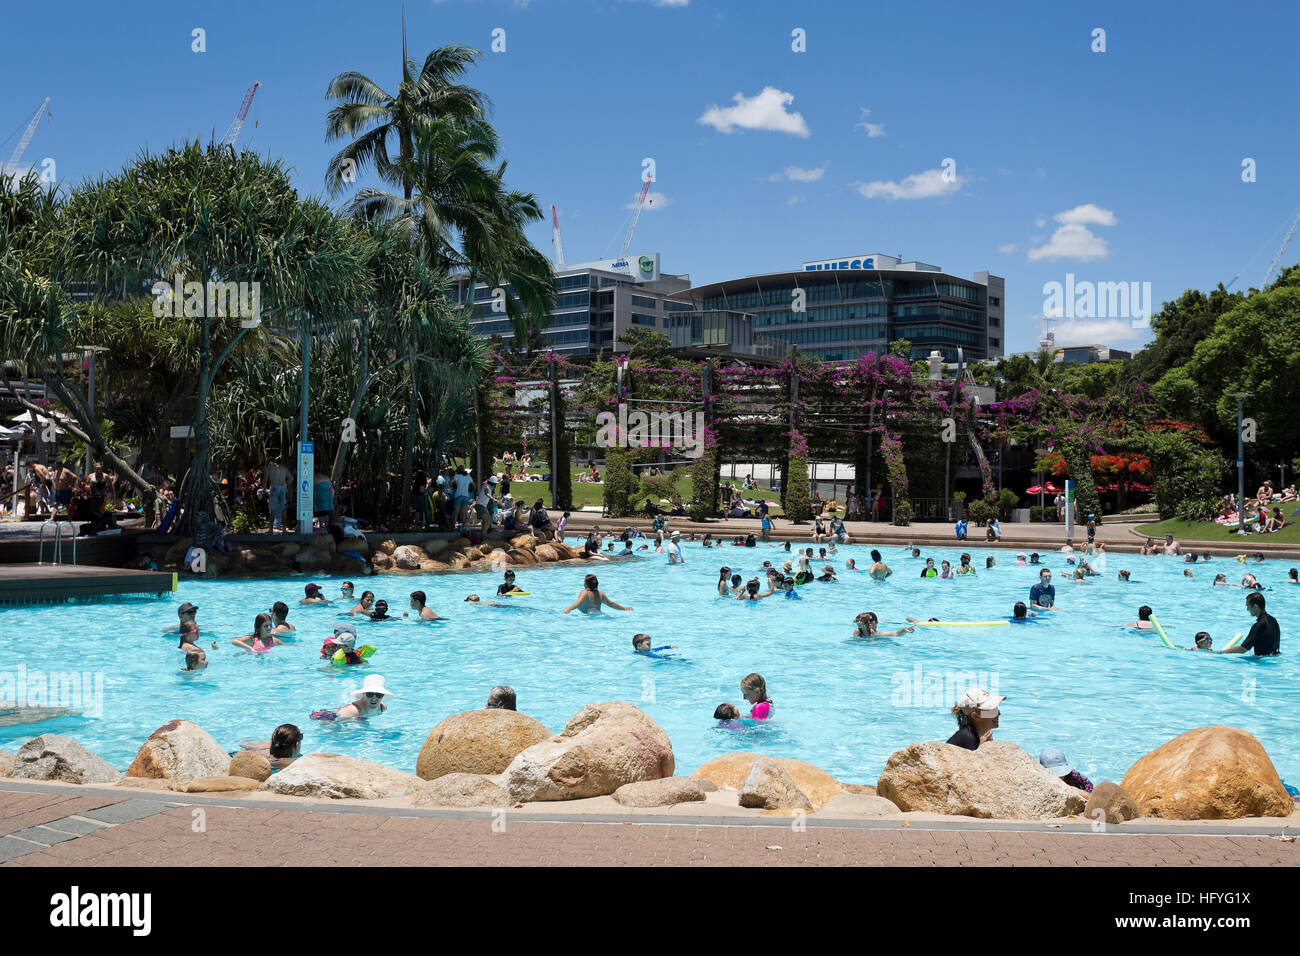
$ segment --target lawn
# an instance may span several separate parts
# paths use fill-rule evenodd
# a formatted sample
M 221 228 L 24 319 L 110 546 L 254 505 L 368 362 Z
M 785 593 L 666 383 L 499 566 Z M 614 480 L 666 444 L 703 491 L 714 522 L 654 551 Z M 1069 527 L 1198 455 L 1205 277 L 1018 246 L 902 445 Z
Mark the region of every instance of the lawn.
M 1251 544 L 1300 544 L 1300 519 L 1287 519 L 1292 522 L 1276 532 L 1268 534 L 1251 534 L 1242 536 L 1235 533 L 1235 524 L 1229 527 L 1212 522 L 1188 522 L 1182 519 L 1169 519 L 1158 523 L 1137 526 L 1135 530 L 1138 534 L 1159 538 L 1172 533 L 1177 541 L 1227 542 L 1241 544 L 1245 551 Z
M 588 506 L 599 508 L 603 505 L 604 484 L 600 483 L 579 482 L 573 481 L 572 487 L 574 509 L 581 509 Z M 517 499 L 525 500 L 530 504 L 539 497 L 549 502 L 551 496 L 549 482 L 537 481 L 524 482 L 511 481 L 511 494 Z M 675 483 L 685 505 L 690 503 L 693 487 L 692 477 L 685 475 Z M 773 501 L 780 497 L 776 492 L 764 491 L 757 493 L 747 493 L 745 497 L 752 499 L 761 494 L 768 500 Z M 782 513 L 779 505 L 770 509 L 772 516 L 777 518 Z M 639 508 L 644 503 L 644 496 L 634 498 L 634 505 Z M 667 507 L 667 502 L 661 500 L 656 503 L 661 507 Z

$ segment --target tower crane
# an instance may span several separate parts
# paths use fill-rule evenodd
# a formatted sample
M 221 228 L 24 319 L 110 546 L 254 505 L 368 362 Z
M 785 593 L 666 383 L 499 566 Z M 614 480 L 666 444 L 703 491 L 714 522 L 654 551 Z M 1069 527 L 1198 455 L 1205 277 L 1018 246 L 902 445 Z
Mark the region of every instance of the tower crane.
M 237 115 L 228 129 L 221 144 L 233 147 L 240 134 L 244 122 L 256 91 L 261 83 L 256 81 L 246 92 Z
M 1282 241 L 1269 266 L 1264 278 L 1263 287 L 1267 287 L 1277 272 L 1283 256 L 1300 227 L 1300 209 L 1298 209 Z
M 15 172 L 23 154 L 32 139 L 49 102 L 51 98 L 47 97 L 37 109 L 5 166 L 2 172 L 9 173 Z
M 620 257 L 625 258 L 631 245 L 641 212 L 644 207 L 649 189 L 654 178 L 652 174 L 646 177 L 636 205 L 631 224 L 621 250 Z
M 564 266 L 564 256 L 558 219 L 555 205 L 551 206 L 553 222 L 553 241 L 555 248 L 555 264 L 558 269 Z

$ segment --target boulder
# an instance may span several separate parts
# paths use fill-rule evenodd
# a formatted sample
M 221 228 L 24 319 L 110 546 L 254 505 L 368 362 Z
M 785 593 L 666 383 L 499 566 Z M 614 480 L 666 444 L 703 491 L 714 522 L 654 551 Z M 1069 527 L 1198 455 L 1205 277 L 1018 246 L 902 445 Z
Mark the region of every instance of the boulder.
M 739 790 L 739 804 L 743 807 L 770 810 L 787 810 L 798 809 L 813 811 L 813 806 L 809 798 L 798 786 L 782 766 L 775 760 L 761 756 L 753 761 L 750 771 Z
M 796 785 L 809 799 L 815 809 L 820 809 L 833 797 L 845 792 L 845 788 L 832 776 L 814 765 L 791 758 L 770 758 L 780 764 Z M 693 779 L 708 780 L 721 787 L 738 790 L 743 786 L 759 754 L 751 753 L 732 753 L 712 760 L 703 765 L 692 774 Z
M 441 553 L 448 549 L 450 542 L 444 538 L 430 538 L 420 545 L 421 549 L 428 555 L 432 557 Z
M 530 551 L 516 548 L 512 548 L 506 553 L 511 559 L 511 563 L 519 565 L 533 565 L 538 563 L 536 556 Z
M 365 537 L 357 535 L 344 536 L 338 543 L 336 549 L 339 552 L 355 552 L 363 556 L 369 555 L 372 549 L 368 541 Z
M 286 560 L 291 558 L 298 554 L 302 549 L 301 545 L 295 542 L 284 542 L 273 546 L 272 550 L 281 558 Z
M 482 543 L 476 546 L 475 546 L 480 555 L 487 556 L 491 554 L 495 549 L 493 545 L 488 543 Z
M 410 571 L 419 570 L 421 561 L 428 560 L 427 554 L 419 548 L 411 545 L 398 546 L 392 555 L 393 561 L 397 569 Z
M 514 537 L 511 541 L 511 548 L 530 550 L 534 548 L 538 542 L 535 536 L 531 534 L 522 534 Z
M 317 533 L 312 536 L 309 547 L 313 549 L 324 551 L 329 554 L 333 554 L 336 549 L 336 545 L 333 536 L 327 533 Z
M 551 562 L 559 560 L 560 556 L 554 547 L 548 544 L 540 544 L 534 549 L 534 553 L 539 561 Z
M 482 709 L 450 715 L 434 727 L 427 737 L 417 759 L 416 774 L 424 780 L 433 780 L 450 773 L 498 774 L 504 771 L 515 757 L 529 747 L 551 737 L 549 729 L 538 720 L 515 711 L 499 709 Z
M 415 792 L 412 803 L 416 806 L 451 807 L 511 807 L 515 801 L 506 790 L 486 777 L 478 774 L 457 772 L 444 775 L 429 782 Z
M 673 776 L 675 763 L 670 740 L 661 727 L 640 709 L 626 701 L 588 704 L 572 718 L 560 734 L 530 746 L 515 757 L 505 771 L 505 786 L 517 800 L 534 801 L 570 799 L 612 794 L 624 784 Z
M 202 777 L 221 776 L 227 773 L 232 760 L 216 740 L 198 725 L 186 720 L 171 720 L 154 731 L 141 747 L 126 773 L 128 777 L 164 778 L 183 782 Z
M 164 559 L 164 563 L 169 564 L 180 564 L 183 560 L 186 553 L 193 544 L 193 538 L 186 536 L 177 539 L 170 545 L 165 553 Z
M 206 570 L 224 574 L 229 572 L 237 567 L 237 559 L 233 553 L 220 551 L 209 551 L 207 555 Z
M 294 567 L 299 570 L 306 571 L 312 571 L 324 569 L 329 565 L 333 557 L 332 553 L 315 547 L 300 552 L 293 559 Z
M 463 553 L 474 546 L 472 541 L 467 537 L 462 537 L 451 542 L 448 546 L 450 550 Z
M 1122 787 L 1112 782 L 1101 782 L 1095 786 L 1086 803 L 1084 814 L 1089 820 L 1103 820 L 1109 824 L 1116 824 L 1139 817 L 1141 813 L 1135 801 Z
M 458 554 L 454 554 L 449 557 L 447 563 L 449 569 L 454 570 L 459 570 L 465 568 L 468 563 L 464 555 Z
M 204 792 L 218 792 L 248 790 L 259 790 L 262 782 L 243 776 L 223 775 L 197 778 L 187 782 L 173 782 L 171 789 L 177 792 L 189 793 Z
M 370 559 L 371 565 L 376 572 L 383 572 L 392 570 L 393 566 L 392 559 L 387 553 L 377 550 L 371 554 Z
M 620 804 L 631 807 L 651 807 L 668 806 L 680 803 L 705 801 L 705 791 L 698 781 L 688 778 L 675 776 L 660 779 L 640 781 L 623 785 L 614 792 L 613 797 Z
M 114 784 L 114 786 L 135 789 L 144 789 L 162 791 L 171 790 L 173 781 L 160 778 L 141 778 L 123 777 Z
M 506 551 L 498 548 L 494 550 L 488 555 L 489 559 L 494 566 L 504 566 L 512 564 L 513 560 Z
M 559 556 L 559 560 L 572 560 L 580 557 L 580 551 L 560 542 L 551 542 L 550 545 L 556 552 Z
M 396 542 L 392 539 L 385 539 L 378 545 L 377 549 L 378 551 L 390 556 L 395 552 L 398 546 Z
M 340 553 L 336 553 L 330 559 L 327 568 L 330 573 L 348 576 L 354 576 L 363 574 L 367 563 L 363 560 Z
M 114 783 L 123 776 L 106 761 L 72 739 L 52 734 L 44 734 L 26 743 L 17 751 L 15 763 L 10 775 L 13 779 L 51 780 L 80 784 Z
M 420 563 L 420 570 L 423 572 L 431 572 L 443 570 L 447 569 L 447 564 L 436 560 L 426 559 Z
M 891 755 L 877 783 L 877 793 L 905 811 L 919 811 L 986 818 L 1049 819 L 1082 812 L 1086 803 L 1084 793 L 1065 784 L 1044 768 L 1025 750 L 1009 742 L 989 741 L 973 752 L 945 743 L 929 742 L 915 743 Z
M 0 777 L 7 777 L 11 776 L 17 760 L 16 754 L 6 751 L 0 750 Z
M 340 799 L 380 799 L 412 795 L 424 786 L 424 781 L 412 774 L 396 770 L 375 762 L 335 754 L 313 753 L 301 757 L 263 783 L 259 789 L 279 794 Z
M 230 760 L 226 775 L 251 779 L 260 782 L 267 780 L 272 774 L 272 769 L 269 759 L 259 752 L 247 750 L 240 750 Z
M 857 816 L 876 817 L 896 815 L 902 813 L 897 806 L 885 798 L 870 794 L 848 792 L 831 798 L 819 812 L 829 817 Z
M 13 702 L 0 700 L 0 727 L 9 727 L 40 722 L 62 716 L 79 715 L 77 711 L 67 708 L 54 707 L 38 705 L 20 705 Z
M 1252 734 L 1237 728 L 1218 725 L 1191 730 L 1140 758 L 1126 774 L 1121 785 L 1131 796 L 1143 815 L 1174 819 L 1232 819 L 1244 817 L 1289 816 L 1295 807 L 1262 745 Z

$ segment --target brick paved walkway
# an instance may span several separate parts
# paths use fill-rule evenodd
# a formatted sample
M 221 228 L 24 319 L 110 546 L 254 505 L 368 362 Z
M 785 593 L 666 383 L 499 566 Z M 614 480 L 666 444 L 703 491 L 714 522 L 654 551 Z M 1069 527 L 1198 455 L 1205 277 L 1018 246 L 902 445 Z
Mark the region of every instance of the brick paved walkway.
M 504 817 L 414 816 L 377 808 L 267 809 L 198 802 L 186 806 L 180 793 L 151 799 L 0 791 L 0 858 L 6 866 L 288 865 L 292 866 L 417 865 L 763 865 L 1210 866 L 1295 866 L 1300 860 L 1297 844 L 1269 836 L 1125 833 L 1118 829 L 1102 834 L 978 828 L 927 829 L 921 824 L 866 827 L 810 825 L 797 832 L 785 820 L 766 825 L 725 826 L 705 824 L 540 822 L 507 813 Z

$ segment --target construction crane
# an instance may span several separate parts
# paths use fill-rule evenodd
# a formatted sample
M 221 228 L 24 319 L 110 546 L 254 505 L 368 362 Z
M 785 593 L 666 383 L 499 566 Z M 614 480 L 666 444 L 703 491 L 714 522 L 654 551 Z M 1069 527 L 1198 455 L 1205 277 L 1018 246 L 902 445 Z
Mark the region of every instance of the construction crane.
M 226 133 L 222 143 L 233 147 L 240 134 L 244 122 L 256 91 L 261 83 L 256 81 L 246 92 L 242 101 L 241 106 L 235 118 Z
M 1271 262 L 1264 278 L 1263 287 L 1267 287 L 1277 272 L 1283 256 L 1300 227 L 1300 210 L 1297 210 L 1284 237 L 1280 246 Z
M 23 154 L 32 139 L 49 102 L 51 98 L 47 97 L 37 109 L 4 168 L 5 173 L 14 173 Z
M 621 250 L 620 257 L 625 258 L 631 245 L 641 212 L 646 202 L 648 191 L 654 178 L 651 173 L 645 180 L 637 202 L 630 227 Z
M 558 219 L 555 205 L 551 205 L 553 224 L 553 241 L 555 248 L 555 264 L 558 269 L 564 267 L 564 256 Z

